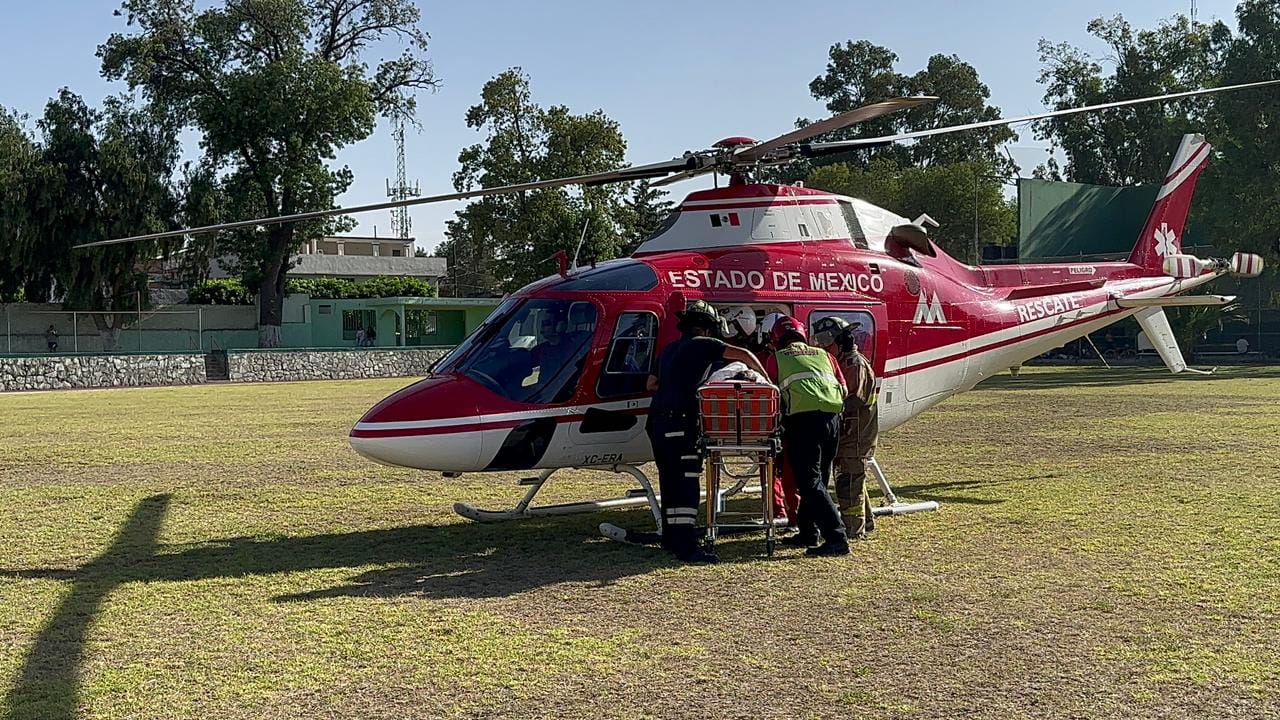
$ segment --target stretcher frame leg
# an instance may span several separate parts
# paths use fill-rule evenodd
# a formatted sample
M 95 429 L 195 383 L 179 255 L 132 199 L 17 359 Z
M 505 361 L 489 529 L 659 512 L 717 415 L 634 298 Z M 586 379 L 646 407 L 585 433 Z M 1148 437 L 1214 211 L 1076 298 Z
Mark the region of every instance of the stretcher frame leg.
M 725 510 L 725 502 L 728 497 L 740 493 L 761 492 L 762 511 L 761 526 L 765 533 L 766 556 L 773 557 L 776 547 L 776 528 L 773 489 L 773 476 L 774 454 L 772 446 L 744 451 L 743 447 L 727 453 L 713 445 L 708 445 L 705 472 L 705 489 L 703 493 L 705 500 L 705 511 L 704 547 L 709 552 L 713 552 L 720 533 L 719 513 Z M 726 492 L 721 489 L 724 461 L 725 457 L 749 458 L 756 467 L 759 486 L 745 486 L 745 481 L 739 480 L 732 489 Z

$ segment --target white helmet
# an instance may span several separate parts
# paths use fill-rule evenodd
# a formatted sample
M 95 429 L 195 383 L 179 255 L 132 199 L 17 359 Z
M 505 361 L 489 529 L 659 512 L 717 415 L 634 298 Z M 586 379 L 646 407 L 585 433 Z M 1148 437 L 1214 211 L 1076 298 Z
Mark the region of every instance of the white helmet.
M 762 338 L 768 338 L 776 321 L 787 316 L 783 313 L 776 312 L 765 315 L 759 325 L 759 328 Z
M 750 336 L 756 332 L 757 324 L 755 313 L 753 309 L 747 306 L 739 306 L 730 308 L 725 313 L 725 319 L 729 325 L 729 331 L 740 330 L 742 334 Z M 730 335 L 735 334 L 731 331 Z

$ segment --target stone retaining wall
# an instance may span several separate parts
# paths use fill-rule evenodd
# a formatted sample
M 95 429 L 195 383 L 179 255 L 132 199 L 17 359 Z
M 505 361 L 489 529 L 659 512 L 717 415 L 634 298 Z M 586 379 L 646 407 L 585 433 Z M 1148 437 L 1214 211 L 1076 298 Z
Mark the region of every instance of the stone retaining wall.
M 228 351 L 229 374 L 231 382 L 275 382 L 305 380 L 425 376 L 430 365 L 448 351 L 440 348 L 370 348 L 358 350 L 265 352 L 261 351 Z
M 78 388 L 177 385 L 204 383 L 206 379 L 204 354 L 168 354 L 132 355 L 59 355 L 0 358 L 0 391 L 22 391 Z

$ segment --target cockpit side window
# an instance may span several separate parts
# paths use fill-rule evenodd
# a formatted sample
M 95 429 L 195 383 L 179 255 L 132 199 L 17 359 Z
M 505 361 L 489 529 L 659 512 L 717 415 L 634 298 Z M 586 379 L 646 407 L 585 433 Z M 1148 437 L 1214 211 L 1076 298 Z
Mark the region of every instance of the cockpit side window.
M 597 386 L 598 396 L 602 398 L 619 396 L 644 394 L 647 376 L 652 373 L 656 354 L 656 343 L 658 319 L 655 314 L 648 312 L 627 312 L 619 315 L 604 368 Z
M 597 311 L 594 304 L 585 300 L 535 299 L 527 301 L 508 316 L 499 329 L 478 345 L 459 366 L 459 372 L 508 399 L 519 402 L 544 404 L 565 402 L 572 397 L 583 369 L 597 322 Z
M 850 233 L 850 237 L 855 246 L 862 249 L 868 249 L 868 244 L 867 239 L 852 203 L 845 201 L 839 201 L 841 212 Z

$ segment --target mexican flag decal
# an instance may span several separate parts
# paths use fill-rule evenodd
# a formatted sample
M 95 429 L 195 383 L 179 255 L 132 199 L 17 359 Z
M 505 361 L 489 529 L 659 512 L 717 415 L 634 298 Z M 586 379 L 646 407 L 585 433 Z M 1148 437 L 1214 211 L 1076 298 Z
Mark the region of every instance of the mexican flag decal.
M 733 212 L 725 214 L 711 213 L 710 218 L 712 227 L 719 228 L 725 226 L 740 226 L 739 214 Z

